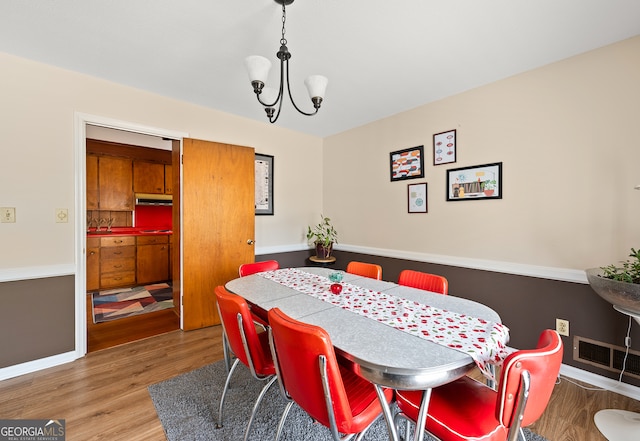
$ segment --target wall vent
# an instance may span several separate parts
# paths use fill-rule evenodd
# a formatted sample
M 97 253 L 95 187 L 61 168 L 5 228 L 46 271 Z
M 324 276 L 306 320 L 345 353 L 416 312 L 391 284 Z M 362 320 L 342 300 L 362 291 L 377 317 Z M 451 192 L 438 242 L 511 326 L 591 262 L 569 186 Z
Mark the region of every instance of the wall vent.
M 581 337 L 575 335 L 573 349 L 573 360 L 588 364 L 618 373 L 622 371 L 625 356 L 626 348 Z M 624 371 L 624 375 L 628 375 L 635 378 L 640 378 L 640 351 L 629 350 Z

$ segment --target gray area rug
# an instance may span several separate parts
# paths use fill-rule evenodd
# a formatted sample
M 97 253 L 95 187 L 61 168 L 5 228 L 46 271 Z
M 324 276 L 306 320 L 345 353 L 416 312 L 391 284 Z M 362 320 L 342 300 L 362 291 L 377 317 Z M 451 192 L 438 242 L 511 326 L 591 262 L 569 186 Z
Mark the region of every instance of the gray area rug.
M 265 383 L 254 379 L 247 368 L 241 365 L 236 369 L 225 402 L 224 427 L 216 429 L 216 425 L 219 401 L 226 377 L 225 362 L 221 361 L 159 383 L 149 386 L 149 392 L 165 432 L 168 441 L 234 441 L 243 439 L 247 421 L 256 398 Z M 267 393 L 255 418 L 249 440 L 260 441 L 273 439 L 278 421 L 287 402 L 281 397 L 276 381 Z M 328 441 L 332 440 L 329 430 L 323 426 L 312 421 L 301 409 L 294 405 L 289 415 L 281 441 Z M 385 441 L 389 439 L 384 419 L 380 417 L 368 431 L 364 439 L 370 441 Z M 544 438 L 525 429 L 526 441 L 546 441 Z M 431 437 L 425 436 L 425 441 L 434 441 Z

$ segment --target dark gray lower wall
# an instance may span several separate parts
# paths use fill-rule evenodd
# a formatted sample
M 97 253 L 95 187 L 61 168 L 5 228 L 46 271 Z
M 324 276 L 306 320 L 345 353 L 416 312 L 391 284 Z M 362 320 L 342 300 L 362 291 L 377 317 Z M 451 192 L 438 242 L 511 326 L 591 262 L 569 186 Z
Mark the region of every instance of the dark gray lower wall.
M 11 366 L 75 350 L 75 276 L 56 277 L 0 283 L 0 368 Z
M 540 333 L 545 328 L 555 329 L 556 317 L 570 321 L 570 337 L 562 337 L 564 345 L 564 364 L 617 380 L 617 374 L 573 359 L 573 336 L 579 336 L 623 347 L 629 321 L 629 317 L 614 310 L 610 304 L 603 300 L 586 284 L 557 281 L 532 277 L 514 275 L 370 255 L 335 250 L 334 255 L 338 259 L 331 267 L 344 270 L 349 261 L 356 260 L 380 264 L 383 268 L 383 280 L 396 281 L 401 270 L 412 269 L 444 275 L 449 280 L 449 294 L 470 299 L 485 304 L 499 313 L 504 324 L 510 328 L 510 346 L 517 348 L 534 348 Z M 292 267 L 310 265 L 310 251 L 255 256 L 257 260 L 277 259 L 282 267 Z M 631 334 L 632 350 L 640 350 L 640 326 L 634 322 Z M 640 387 L 640 380 L 625 376 L 622 381 Z

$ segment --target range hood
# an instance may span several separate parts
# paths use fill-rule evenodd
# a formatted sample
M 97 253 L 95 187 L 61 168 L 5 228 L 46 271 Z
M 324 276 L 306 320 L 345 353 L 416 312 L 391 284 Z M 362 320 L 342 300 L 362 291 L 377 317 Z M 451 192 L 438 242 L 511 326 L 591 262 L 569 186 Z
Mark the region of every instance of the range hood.
M 135 205 L 151 205 L 172 206 L 172 195 L 158 194 L 135 193 Z

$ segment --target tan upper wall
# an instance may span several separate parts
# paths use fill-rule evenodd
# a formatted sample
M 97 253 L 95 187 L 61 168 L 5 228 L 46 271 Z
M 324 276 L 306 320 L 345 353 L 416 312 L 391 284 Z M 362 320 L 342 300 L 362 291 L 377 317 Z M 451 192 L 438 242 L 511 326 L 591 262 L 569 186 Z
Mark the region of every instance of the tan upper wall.
M 324 140 L 0 53 L 3 80 L 0 84 L 1 150 L 0 207 L 16 207 L 16 224 L 0 224 L 0 269 L 74 263 L 75 224 L 55 224 L 54 208 L 68 208 L 71 219 L 75 217 L 74 111 L 163 129 L 190 133 L 190 137 L 255 147 L 257 152 L 275 155 L 275 216 L 259 216 L 255 225 L 258 247 L 276 247 L 302 243 L 304 226 L 316 222 L 319 211 L 334 218 L 342 244 L 565 268 L 581 269 L 625 258 L 630 246 L 640 247 L 640 191 L 632 190 L 640 181 L 640 124 L 640 36 L 516 76 L 331 137 Z M 503 161 L 503 200 L 445 202 L 446 169 Z M 426 179 L 400 182 L 389 182 L 389 152 L 424 144 Z M 452 129 L 458 130 L 458 154 L 456 164 L 432 166 L 432 134 Z M 429 214 L 407 214 L 407 182 L 429 182 Z M 309 179 L 309 164 L 317 164 L 322 158 L 324 179 Z
M 256 220 L 256 240 L 258 246 L 267 247 L 285 244 L 300 244 L 304 242 L 304 229 L 321 211 L 322 179 L 309 180 L 305 164 L 322 162 L 322 139 L 185 103 L 87 76 L 0 53 L 0 69 L 3 79 L 0 83 L 0 148 L 2 153 L 0 179 L 0 207 L 15 207 L 17 223 L 0 223 L 0 269 L 73 264 L 76 234 L 74 221 L 75 206 L 74 116 L 76 112 L 172 131 L 187 133 L 194 138 L 254 147 L 258 153 L 274 155 L 275 189 L 276 195 L 275 216 L 258 216 Z M 68 208 L 71 221 L 67 223 L 55 223 L 55 208 Z
M 324 214 L 334 218 L 342 243 L 359 246 L 573 269 L 603 265 L 626 258 L 630 247 L 640 247 L 640 192 L 632 188 L 640 183 L 640 36 L 509 78 L 324 139 Z M 503 161 L 503 200 L 445 202 L 446 171 L 449 169 Z M 425 179 L 389 182 L 389 152 L 418 145 L 425 146 Z M 433 134 L 457 129 L 458 142 L 457 163 L 433 166 Z M 407 214 L 407 183 L 428 182 L 428 214 Z

